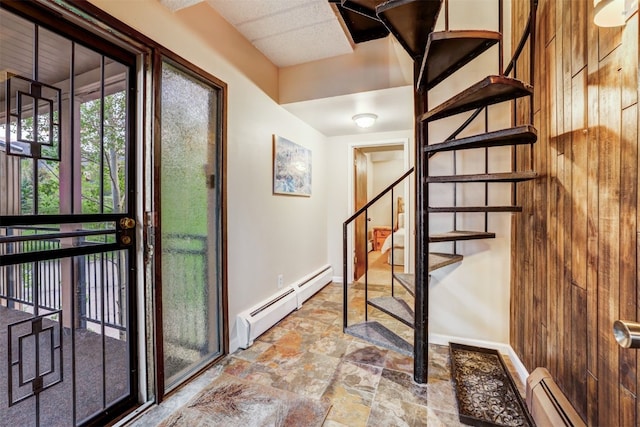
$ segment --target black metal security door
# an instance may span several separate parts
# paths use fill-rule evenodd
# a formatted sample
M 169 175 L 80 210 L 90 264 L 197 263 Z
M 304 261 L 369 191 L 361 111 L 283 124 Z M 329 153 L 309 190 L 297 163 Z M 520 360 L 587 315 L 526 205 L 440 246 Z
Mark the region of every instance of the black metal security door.
M 39 9 L 34 2 L 5 2 L 0 2 L 0 415 L 0 425 L 31 426 L 73 426 L 99 422 L 135 404 L 137 379 L 135 291 L 136 287 L 135 154 L 133 139 L 136 84 L 136 56 Z

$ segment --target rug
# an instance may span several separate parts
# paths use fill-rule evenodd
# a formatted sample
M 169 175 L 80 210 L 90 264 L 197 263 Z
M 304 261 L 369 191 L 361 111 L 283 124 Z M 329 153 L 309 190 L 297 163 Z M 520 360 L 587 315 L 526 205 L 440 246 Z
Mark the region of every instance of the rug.
M 500 354 L 496 350 L 450 343 L 451 373 L 455 388 L 458 405 L 460 422 L 468 425 L 477 426 L 534 426 L 534 423 Z
M 276 427 L 321 426 L 325 419 L 331 406 L 329 403 L 297 395 L 293 393 L 254 383 L 223 373 L 218 377 L 207 387 L 167 419 L 160 424 L 161 427 L 186 426 L 207 426 Z

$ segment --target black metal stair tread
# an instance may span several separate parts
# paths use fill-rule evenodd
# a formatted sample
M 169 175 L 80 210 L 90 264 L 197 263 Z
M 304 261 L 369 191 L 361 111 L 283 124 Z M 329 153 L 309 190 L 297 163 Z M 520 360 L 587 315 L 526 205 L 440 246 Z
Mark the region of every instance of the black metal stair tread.
M 373 298 L 368 301 L 368 304 L 380 310 L 407 325 L 413 328 L 415 316 L 413 311 L 409 305 L 405 301 L 400 298 L 389 296 Z
M 378 322 L 373 321 L 351 325 L 345 329 L 345 333 L 364 340 L 378 346 L 392 350 L 404 355 L 413 357 L 413 346 L 405 340 Z
M 393 276 L 412 296 L 415 296 L 415 274 L 398 273 L 394 273 Z
M 370 18 L 378 20 L 376 13 L 376 7 L 380 4 L 384 2 L 384 0 L 341 0 L 342 7 L 361 14 L 366 16 Z
M 529 85 L 519 80 L 504 76 L 493 75 L 487 77 L 429 111 L 420 116 L 420 121 L 430 121 L 443 118 L 480 107 L 514 99 L 532 94 L 532 87 Z
M 390 33 L 385 26 L 377 17 L 378 16 L 373 17 L 357 12 L 345 7 L 343 7 L 340 0 L 329 0 L 330 3 L 334 3 L 337 10 L 352 38 L 355 43 L 360 43 L 385 37 Z
M 457 30 L 455 31 L 447 31 L 433 32 L 429 35 L 417 83 L 417 90 L 427 90 L 432 88 L 485 51 L 500 41 L 501 37 L 500 32 L 481 30 Z
M 534 179 L 539 175 L 533 171 L 521 171 L 519 172 L 491 173 L 487 174 L 450 175 L 446 176 L 431 176 L 426 178 L 426 182 L 431 183 L 452 183 L 456 182 L 460 183 L 473 182 L 520 182 Z
M 480 134 L 429 145 L 425 146 L 425 152 L 434 152 L 491 147 L 511 145 L 531 144 L 537 142 L 537 130 L 531 125 L 522 125 L 516 127 Z
M 428 271 L 431 272 L 449 265 L 463 261 L 463 256 L 458 254 L 452 254 L 433 252 L 429 252 L 428 263 Z M 415 296 L 415 274 L 394 273 L 393 277 L 413 296 Z
M 457 263 L 463 261 L 463 256 L 458 254 L 439 253 L 433 252 L 429 252 L 429 272 L 431 272 L 449 265 Z
M 471 240 L 482 239 L 495 238 L 495 233 L 489 232 L 468 231 L 458 230 L 448 232 L 433 234 L 429 236 L 429 242 L 433 243 L 438 242 L 456 241 Z
M 425 50 L 429 34 L 433 31 L 443 0 L 389 0 L 376 7 L 377 16 L 401 44 L 411 57 L 415 59 L 423 55 Z
M 435 207 L 429 207 L 428 210 L 429 213 L 442 213 L 465 212 L 522 212 L 522 206 L 514 206 L 508 205 L 510 206 L 457 206 Z

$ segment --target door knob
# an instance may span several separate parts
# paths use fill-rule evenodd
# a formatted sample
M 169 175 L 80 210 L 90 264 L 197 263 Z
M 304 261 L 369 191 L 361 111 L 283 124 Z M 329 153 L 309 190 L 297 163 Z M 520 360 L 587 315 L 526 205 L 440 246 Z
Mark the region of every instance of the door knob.
M 125 217 L 120 219 L 120 227 L 123 229 L 130 229 L 135 227 L 136 223 L 136 221 L 132 218 Z

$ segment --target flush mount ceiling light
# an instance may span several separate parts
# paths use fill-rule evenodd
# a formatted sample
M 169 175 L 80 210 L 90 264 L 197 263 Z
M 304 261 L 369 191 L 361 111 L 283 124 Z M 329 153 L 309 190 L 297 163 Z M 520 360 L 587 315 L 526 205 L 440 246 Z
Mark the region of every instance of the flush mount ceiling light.
M 626 19 L 632 10 L 637 7 L 637 0 L 594 0 L 594 22 L 597 26 L 604 27 L 613 27 L 625 25 Z
M 358 127 L 363 128 L 367 128 L 372 126 L 375 122 L 378 117 L 377 115 L 370 113 L 365 113 L 361 114 L 353 115 L 352 119 Z

